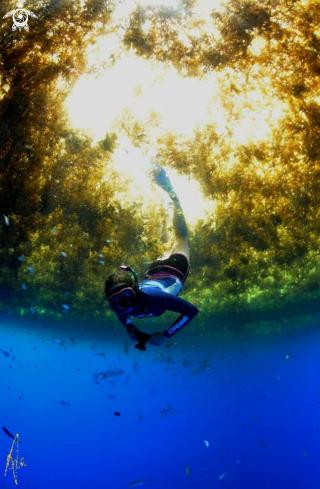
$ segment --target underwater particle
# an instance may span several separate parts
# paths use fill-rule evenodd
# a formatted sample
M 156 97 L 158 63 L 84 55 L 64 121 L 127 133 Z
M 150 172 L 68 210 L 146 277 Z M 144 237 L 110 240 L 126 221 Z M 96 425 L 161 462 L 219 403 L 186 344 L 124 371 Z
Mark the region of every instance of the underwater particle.
M 28 287 L 23 283 L 22 282 L 21 287 L 23 290 L 27 290 Z
M 185 472 L 188 477 L 189 475 L 190 477 L 191 473 L 190 467 L 188 463 L 185 464 L 185 470 L 186 468 Z
M 13 311 L 9 311 L 4 315 L 6 316 L 10 316 L 12 312 Z
M 225 477 L 226 473 L 222 473 L 219 477 L 219 480 L 221 480 Z
M 11 355 L 9 353 L 0 349 L 0 353 L 2 353 L 5 357 L 9 357 Z
M 108 243 L 114 242 L 116 240 L 112 239 L 106 239 L 105 241 Z
M 114 412 L 115 417 L 116 416 L 120 416 L 120 413 L 118 412 Z
M 104 255 L 102 254 L 98 254 L 98 257 L 103 258 L 104 258 Z
M 67 257 L 68 257 L 67 253 L 63 252 L 61 252 L 61 255 L 66 258 Z
M 131 487 L 140 486 L 148 482 L 152 482 L 153 481 L 150 477 L 146 480 L 139 480 L 131 482 L 127 484 L 127 487 Z
M 70 310 L 70 306 L 69 306 L 65 304 L 61 304 L 61 305 L 65 311 L 66 311 Z
M 63 401 L 59 401 L 59 402 L 62 406 L 66 406 L 69 407 L 69 402 Z
M 307 455 L 307 451 L 302 451 L 302 455 L 305 456 Z
M 34 314 L 36 313 L 36 310 L 34 308 L 30 307 L 30 311 Z
M 14 440 L 15 438 L 10 431 L 6 428 L 2 426 L 3 431 L 4 431 L 7 435 L 8 436 Z
M 3 215 L 4 219 L 6 225 L 9 226 L 10 225 L 8 217 L 5 215 Z
M 209 447 L 209 442 L 205 440 L 202 441 L 204 442 L 206 447 Z
M 106 263 L 105 262 L 101 260 L 99 260 L 98 263 L 102 265 Z
M 57 233 L 57 229 L 53 228 L 52 230 L 52 234 L 53 232 L 54 234 Z
M 28 270 L 31 272 L 29 273 L 35 274 L 35 272 L 32 267 L 28 267 Z
M 64 296 L 69 296 L 70 294 L 70 292 L 67 292 L 62 295 Z
M 17 258 L 20 262 L 22 262 L 24 261 L 24 258 L 22 255 Z
M 285 358 L 286 360 L 290 360 L 291 358 L 291 356 L 290 355 L 286 355 Z

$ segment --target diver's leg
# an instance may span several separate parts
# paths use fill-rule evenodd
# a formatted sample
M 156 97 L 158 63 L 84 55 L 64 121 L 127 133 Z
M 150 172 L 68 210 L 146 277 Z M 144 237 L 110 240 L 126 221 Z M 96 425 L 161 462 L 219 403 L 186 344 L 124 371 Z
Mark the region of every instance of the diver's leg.
M 174 203 L 173 226 L 176 240 L 174 247 L 171 251 L 171 254 L 176 253 L 181 253 L 185 255 L 189 262 L 189 253 L 188 234 L 186 222 L 179 200 L 175 200 Z
M 167 210 L 166 215 L 165 217 L 164 217 L 162 226 L 161 231 L 160 239 L 162 243 L 168 243 L 170 239 L 170 234 L 169 230 L 171 222 L 171 218 L 169 213 Z
M 176 253 L 181 253 L 185 255 L 189 262 L 189 253 L 188 234 L 186 222 L 180 203 L 179 199 L 172 186 L 171 182 L 164 169 L 159 166 L 160 165 L 154 164 L 154 170 L 152 176 L 160 187 L 168 194 L 173 203 L 173 226 L 175 237 L 176 242 L 172 250 L 171 249 L 171 254 Z

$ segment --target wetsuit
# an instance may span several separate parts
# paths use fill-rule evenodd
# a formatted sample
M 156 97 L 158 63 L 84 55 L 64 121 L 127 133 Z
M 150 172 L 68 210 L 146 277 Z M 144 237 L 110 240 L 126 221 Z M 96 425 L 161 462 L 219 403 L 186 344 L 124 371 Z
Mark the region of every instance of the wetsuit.
M 188 275 L 189 265 L 185 256 L 180 254 L 173 254 L 169 259 L 155 262 L 146 273 L 147 280 L 139 283 L 139 292 L 132 306 L 122 311 L 111 305 L 112 310 L 117 314 L 119 320 L 126 328 L 131 339 L 136 341 L 140 341 L 141 335 L 145 335 L 132 323 L 131 316 L 141 319 L 158 316 L 162 315 L 166 310 L 180 313 L 179 317 L 163 332 L 164 336 L 170 338 L 190 322 L 199 312 L 196 306 L 178 297 L 178 294 L 181 292 L 183 283 Z M 184 275 L 180 277 L 178 268 L 184 268 L 178 265 L 178 261 L 187 262 Z

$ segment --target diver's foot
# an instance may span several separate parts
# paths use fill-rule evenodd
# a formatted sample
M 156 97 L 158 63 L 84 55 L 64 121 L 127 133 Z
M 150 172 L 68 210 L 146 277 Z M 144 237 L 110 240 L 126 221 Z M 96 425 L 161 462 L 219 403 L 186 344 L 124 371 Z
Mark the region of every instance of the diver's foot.
M 166 172 L 161 166 L 156 163 L 152 163 L 152 170 L 150 175 L 161 188 L 167 192 L 170 197 L 172 201 L 179 201 L 178 196 L 177 196 L 169 178 L 166 173 Z

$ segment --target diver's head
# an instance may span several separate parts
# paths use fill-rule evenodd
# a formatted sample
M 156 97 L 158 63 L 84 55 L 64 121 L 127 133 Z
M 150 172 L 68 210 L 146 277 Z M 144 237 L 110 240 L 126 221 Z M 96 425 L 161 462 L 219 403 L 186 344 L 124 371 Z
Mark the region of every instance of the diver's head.
M 105 291 L 107 299 L 110 303 L 110 304 L 118 309 L 125 309 L 131 305 L 135 298 L 137 293 L 137 284 L 133 273 L 128 273 L 131 269 L 125 270 L 127 271 L 122 270 L 114 273 L 107 277 L 105 284 Z

